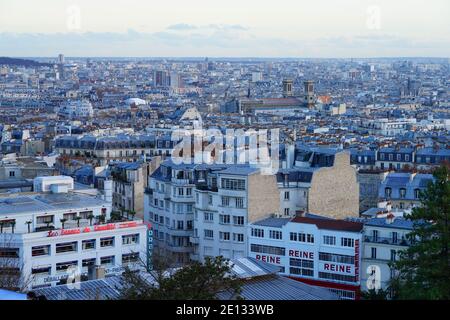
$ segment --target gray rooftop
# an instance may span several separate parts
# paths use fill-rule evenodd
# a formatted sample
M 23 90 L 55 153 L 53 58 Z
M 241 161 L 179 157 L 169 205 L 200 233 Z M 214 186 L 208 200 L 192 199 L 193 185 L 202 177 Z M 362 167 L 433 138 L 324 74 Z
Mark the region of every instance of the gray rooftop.
M 71 193 L 49 194 L 41 193 L 39 194 L 22 195 L 18 194 L 13 196 L 5 197 L 0 197 L 0 214 L 4 214 L 6 215 L 11 214 L 34 213 L 44 212 L 58 210 L 84 208 L 94 206 L 103 206 L 107 203 L 103 200 L 90 196 Z

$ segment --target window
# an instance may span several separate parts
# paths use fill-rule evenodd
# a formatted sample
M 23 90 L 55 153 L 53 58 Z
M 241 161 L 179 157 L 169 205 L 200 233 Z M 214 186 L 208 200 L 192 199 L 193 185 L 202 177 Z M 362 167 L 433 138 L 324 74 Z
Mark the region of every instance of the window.
M 401 154 L 397 154 L 396 157 L 397 155 L 397 161 L 401 161 Z
M 54 221 L 54 216 L 52 215 L 48 215 L 50 216 L 43 216 L 37 217 L 36 221 L 38 223 L 36 224 L 40 224 L 53 223 Z
M 245 190 L 245 180 L 239 179 L 234 179 L 222 178 L 222 187 L 223 189 L 236 190 Z
M 101 257 L 100 260 L 100 264 L 103 265 L 114 265 L 115 257 L 113 256 L 108 256 L 104 257 Z
M 186 213 L 189 214 L 193 213 L 193 205 L 191 204 L 187 204 L 186 207 Z
M 88 240 L 83 240 L 82 243 L 82 250 L 90 250 L 95 249 L 96 245 L 96 240 L 94 239 L 90 239 Z
M 405 154 L 405 161 L 408 162 L 410 161 L 410 156 L 407 154 Z
M 418 199 L 419 199 L 420 195 L 420 189 L 415 189 L 414 192 L 415 198 Z
M 306 276 L 313 277 L 314 275 L 314 270 L 312 269 L 306 269 L 293 267 L 289 267 L 291 268 L 289 269 L 291 274 Z
M 290 258 L 290 273 L 292 274 L 312 277 L 314 274 L 314 261 L 301 259 L 294 258 Z
M 230 215 L 219 215 L 219 222 L 222 224 L 230 224 Z
M 396 261 L 396 250 L 391 250 L 390 253 L 390 260 L 392 261 Z
M 208 195 L 208 205 L 212 205 L 213 203 L 213 197 L 210 195 Z
M 390 198 L 392 193 L 392 189 L 390 187 L 386 187 L 388 188 L 385 188 L 385 196 L 386 198 Z
M 219 232 L 219 239 L 222 241 L 229 241 L 230 239 L 230 233 L 228 232 Z
M 19 249 L 17 248 L 0 248 L 0 259 L 3 258 L 19 258 Z M 47 254 L 48 256 L 48 253 Z
M 76 213 L 65 213 L 64 215 L 63 213 L 63 218 L 67 220 L 68 221 L 75 220 L 75 219 L 77 215 Z
M 204 221 L 207 222 L 212 222 L 214 219 L 213 213 L 209 212 L 205 212 L 204 215 Z
M 395 245 L 398 241 L 398 233 L 396 232 L 392 232 L 392 241 Z
M 180 220 L 178 221 L 177 222 L 177 230 L 183 230 L 184 228 L 184 221 Z
M 280 231 L 273 230 L 269 230 L 269 238 L 274 239 L 281 240 L 282 238 L 282 232 Z
M 385 158 L 385 154 L 384 153 L 380 153 L 380 160 L 384 160 Z
M 264 229 L 251 228 L 252 232 L 252 236 L 255 237 L 263 238 L 264 236 Z
M 354 247 L 354 239 L 350 238 L 341 238 L 341 246 L 346 247 Z
M 392 161 L 393 159 L 393 154 L 389 154 L 388 158 L 389 156 L 389 161 Z
M 9 174 L 10 177 L 14 177 L 15 176 L 15 172 L 14 171 L 10 171 Z
M 371 257 L 372 259 L 376 259 L 377 257 L 377 248 L 373 247 L 371 249 Z
M 251 250 L 251 252 L 262 253 L 274 255 L 278 255 L 283 256 L 285 255 L 285 251 L 286 249 L 282 247 L 269 246 L 263 245 L 251 244 L 250 248 Z
M 51 266 L 42 266 L 44 267 L 40 267 L 32 268 L 32 274 L 49 275 L 51 274 Z
M 238 233 L 233 233 L 233 241 L 238 242 L 244 242 L 244 234 Z
M 59 272 L 66 272 L 68 268 L 73 267 L 77 267 L 78 265 L 78 261 L 70 261 L 68 262 L 57 263 L 56 266 L 56 271 Z
M 208 239 L 213 239 L 213 234 L 214 234 L 213 230 L 211 230 L 205 229 L 204 232 L 204 237 Z
M 355 282 L 355 276 L 351 276 L 339 274 L 323 272 L 319 272 L 319 278 L 326 279 L 334 280 L 338 281 L 347 282 Z
M 323 243 L 326 245 L 336 245 L 336 238 L 337 237 L 333 236 L 324 235 L 323 238 Z
M 77 251 L 77 243 L 76 241 L 74 242 L 62 243 L 56 244 L 56 253 L 74 252 Z
M 290 241 L 298 241 L 298 234 L 294 232 L 290 232 Z
M 91 211 L 82 211 L 84 212 L 80 212 L 80 215 L 79 213 L 81 219 L 89 219 L 89 215 L 90 216 L 92 215 L 93 217 L 93 212 Z
M 297 236 L 291 235 L 290 238 L 293 239 L 297 239 L 295 240 L 290 240 L 292 241 L 296 241 L 310 243 L 314 243 L 314 235 L 310 234 L 302 233 L 298 233 L 298 235 Z
M 100 247 L 113 247 L 114 245 L 114 237 L 108 237 L 106 238 L 101 238 L 100 241 Z
M 288 216 L 290 213 L 290 208 L 284 208 L 284 215 Z
M 130 235 L 126 235 L 122 236 L 122 244 L 125 245 L 138 244 L 139 242 L 139 234 L 132 234 Z
M 290 199 L 290 195 L 289 191 L 285 191 L 284 194 L 284 200 L 289 200 Z
M 86 267 L 93 266 L 96 264 L 96 259 L 94 258 L 89 258 L 91 259 L 86 259 L 82 260 L 82 267 Z
M 229 206 L 230 198 L 231 197 L 222 196 L 222 206 L 227 207 Z
M 134 263 L 139 261 L 139 253 L 130 253 L 128 254 L 123 254 L 122 257 L 122 264 Z
M 240 216 L 233 216 L 233 224 L 236 225 L 244 225 L 244 217 Z
M 399 193 L 400 191 L 400 198 L 405 198 L 406 194 L 406 189 L 404 188 L 400 188 Z
M 236 207 L 237 208 L 244 208 L 244 199 L 242 197 L 238 197 L 235 199 Z
M 192 188 L 186 188 L 186 194 L 187 196 L 191 196 L 192 194 Z
M 324 261 L 328 261 L 336 263 L 349 264 L 354 264 L 355 260 L 354 256 L 344 255 L 328 253 L 323 252 L 319 252 L 319 260 Z

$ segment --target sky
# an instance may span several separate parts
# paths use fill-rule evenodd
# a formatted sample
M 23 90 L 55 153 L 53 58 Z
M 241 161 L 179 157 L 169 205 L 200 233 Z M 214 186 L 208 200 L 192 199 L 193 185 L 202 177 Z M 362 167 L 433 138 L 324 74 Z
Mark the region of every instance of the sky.
M 321 58 L 378 57 L 450 57 L 450 0 L 229 0 L 0 0 L 0 56 L 39 57 L 48 57 L 63 53 L 67 56 L 132 57 L 286 57 Z

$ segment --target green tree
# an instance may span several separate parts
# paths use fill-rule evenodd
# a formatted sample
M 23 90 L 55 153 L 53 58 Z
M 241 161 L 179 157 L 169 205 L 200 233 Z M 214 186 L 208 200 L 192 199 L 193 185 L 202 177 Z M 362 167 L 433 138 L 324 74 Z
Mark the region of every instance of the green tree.
M 158 275 L 153 277 L 157 285 L 153 285 L 143 279 L 141 274 L 127 269 L 122 275 L 121 299 L 132 300 L 216 300 L 218 292 L 227 291 L 238 299 L 241 286 L 241 281 L 235 276 L 230 274 L 231 268 L 230 262 L 222 257 L 208 258 L 204 263 L 194 262 L 184 267 L 174 271 L 170 276 L 163 276 L 163 273 L 156 271 Z M 157 266 L 159 263 L 153 264 Z
M 377 289 L 369 289 L 371 290 L 361 292 L 361 298 L 364 300 L 387 300 L 388 295 L 389 291 L 388 290 L 384 290 L 380 288 L 381 289 L 375 290 Z
M 394 265 L 397 274 L 393 280 L 396 284 L 398 299 L 450 299 L 450 257 L 449 253 L 450 241 L 450 183 L 449 179 L 450 171 L 448 167 L 443 166 L 435 170 L 434 174 L 435 180 L 420 194 L 421 206 L 413 209 L 411 214 L 406 217 L 414 222 L 412 231 L 408 236 L 412 242 L 411 246 L 405 251 L 400 252 L 399 259 Z

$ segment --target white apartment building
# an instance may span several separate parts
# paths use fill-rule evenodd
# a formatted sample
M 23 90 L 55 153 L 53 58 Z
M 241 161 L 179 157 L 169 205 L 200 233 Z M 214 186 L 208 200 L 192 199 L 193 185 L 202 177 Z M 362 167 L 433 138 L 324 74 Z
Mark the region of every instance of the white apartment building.
M 154 239 L 155 249 L 159 250 L 164 255 L 171 258 L 174 264 L 182 264 L 187 263 L 191 260 L 203 261 L 206 256 L 245 257 L 247 251 L 246 238 L 246 227 L 247 223 L 267 216 L 279 210 L 279 197 L 275 176 L 264 175 L 260 174 L 258 169 L 243 165 L 204 165 L 186 164 L 176 165 L 171 160 L 167 160 L 154 172 L 150 178 L 144 205 L 145 220 L 151 222 L 154 226 Z
M 110 221 L 111 203 L 105 201 L 95 197 L 70 192 L 52 193 L 42 193 L 11 194 L 0 197 L 0 270 L 0 278 L 9 272 L 18 275 L 18 286 L 28 289 L 54 285 L 64 282 L 73 275 L 73 281 L 83 280 L 87 275 L 89 267 L 96 267 L 102 269 L 108 275 L 121 273 L 124 265 L 129 265 L 134 268 L 147 258 L 147 227 L 142 220 L 128 221 L 114 223 Z
M 385 290 L 389 288 L 390 281 L 395 272 L 390 264 L 394 262 L 398 259 L 398 252 L 407 249 L 411 242 L 406 235 L 412 231 L 413 222 L 402 217 L 402 213 L 395 214 L 389 213 L 364 221 L 364 229 L 362 259 L 361 286 L 361 291 L 366 291 L 370 289 L 381 289 Z
M 206 184 L 196 186 L 195 195 L 194 235 L 189 239 L 194 246 L 194 252 L 191 256 L 192 260 L 204 261 L 206 257 L 222 256 L 227 259 L 236 259 L 248 256 L 247 234 L 246 230 L 249 223 L 271 215 L 271 213 L 278 211 L 279 205 L 278 191 L 275 176 L 262 175 L 259 169 L 246 166 L 234 165 L 208 174 Z
M 83 101 L 70 101 L 66 104 L 65 104 L 59 109 L 58 114 L 64 117 L 71 118 L 69 119 L 88 118 L 92 118 L 94 114 L 94 110 L 92 105 L 89 101 L 85 100 L 81 100 Z
M 360 283 L 360 257 L 362 242 L 362 233 L 363 227 L 362 223 L 337 220 L 307 214 L 303 216 L 298 216 L 294 218 L 268 218 L 250 224 L 248 230 L 248 247 L 249 256 L 280 267 L 280 273 L 306 283 L 331 289 L 342 299 L 358 299 Z

